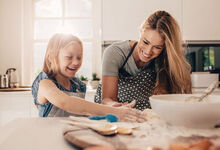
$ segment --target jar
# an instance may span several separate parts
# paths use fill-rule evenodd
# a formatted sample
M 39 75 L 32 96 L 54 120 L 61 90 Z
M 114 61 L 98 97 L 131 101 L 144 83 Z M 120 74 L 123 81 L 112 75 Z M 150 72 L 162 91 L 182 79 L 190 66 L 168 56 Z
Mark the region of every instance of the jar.
M 9 87 L 9 83 L 8 76 L 7 74 L 2 74 L 4 75 L 0 75 L 0 88 L 8 88 Z

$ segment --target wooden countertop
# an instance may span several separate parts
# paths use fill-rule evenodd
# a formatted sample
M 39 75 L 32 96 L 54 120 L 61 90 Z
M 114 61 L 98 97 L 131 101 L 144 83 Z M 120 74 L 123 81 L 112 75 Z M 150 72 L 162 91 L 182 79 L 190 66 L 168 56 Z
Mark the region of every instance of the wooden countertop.
M 13 88 L 0 88 L 0 92 L 10 92 L 23 91 L 31 91 L 31 87 L 29 86 L 19 86 L 21 87 Z

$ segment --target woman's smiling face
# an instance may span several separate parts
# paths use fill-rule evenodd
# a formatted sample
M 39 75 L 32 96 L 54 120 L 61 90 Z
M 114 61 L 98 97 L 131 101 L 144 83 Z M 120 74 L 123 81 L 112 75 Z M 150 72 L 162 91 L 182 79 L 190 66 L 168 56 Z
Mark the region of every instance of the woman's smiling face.
M 82 48 L 80 44 L 76 42 L 74 42 L 74 43 L 61 50 L 58 57 L 59 61 L 59 73 L 63 76 L 69 78 L 70 78 L 74 77 L 76 72 L 78 71 L 81 66 L 82 62 L 83 52 Z
M 148 29 L 141 33 L 141 36 L 137 45 L 137 53 L 140 61 L 144 63 L 148 62 L 154 58 L 160 55 L 160 54 L 164 48 L 164 41 L 160 34 L 159 35 L 158 31 L 152 29 Z

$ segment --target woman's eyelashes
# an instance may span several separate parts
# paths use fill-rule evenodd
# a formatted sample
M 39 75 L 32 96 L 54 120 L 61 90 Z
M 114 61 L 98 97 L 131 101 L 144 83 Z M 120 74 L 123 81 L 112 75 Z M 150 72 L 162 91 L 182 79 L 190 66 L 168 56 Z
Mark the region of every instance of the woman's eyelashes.
M 163 48 L 156 46 L 155 47 L 156 49 L 161 50 Z
M 161 46 L 152 46 L 155 48 L 159 50 L 163 49 L 162 48 Z M 143 41 L 145 45 L 149 45 L 149 42 L 147 41 Z
M 148 46 L 149 42 L 145 41 L 143 41 L 146 46 L 147 44 Z

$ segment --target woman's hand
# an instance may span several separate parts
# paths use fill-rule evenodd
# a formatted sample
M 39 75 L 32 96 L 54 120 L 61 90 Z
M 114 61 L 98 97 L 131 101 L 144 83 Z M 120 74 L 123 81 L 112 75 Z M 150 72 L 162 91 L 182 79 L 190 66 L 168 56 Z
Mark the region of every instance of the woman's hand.
M 132 108 L 135 106 L 136 102 L 136 100 L 134 100 L 130 103 L 126 102 L 121 104 L 123 105 L 121 106 L 125 107 Z
M 105 99 L 105 101 L 101 104 L 108 105 L 114 107 L 123 107 L 121 106 L 125 107 L 132 108 L 135 106 L 136 102 L 136 100 L 134 100 L 130 103 L 127 102 L 123 103 L 119 103 L 110 99 Z
M 102 104 L 107 105 L 114 107 L 119 107 L 123 105 L 123 103 L 119 103 L 110 99 L 105 99 L 102 103 Z

